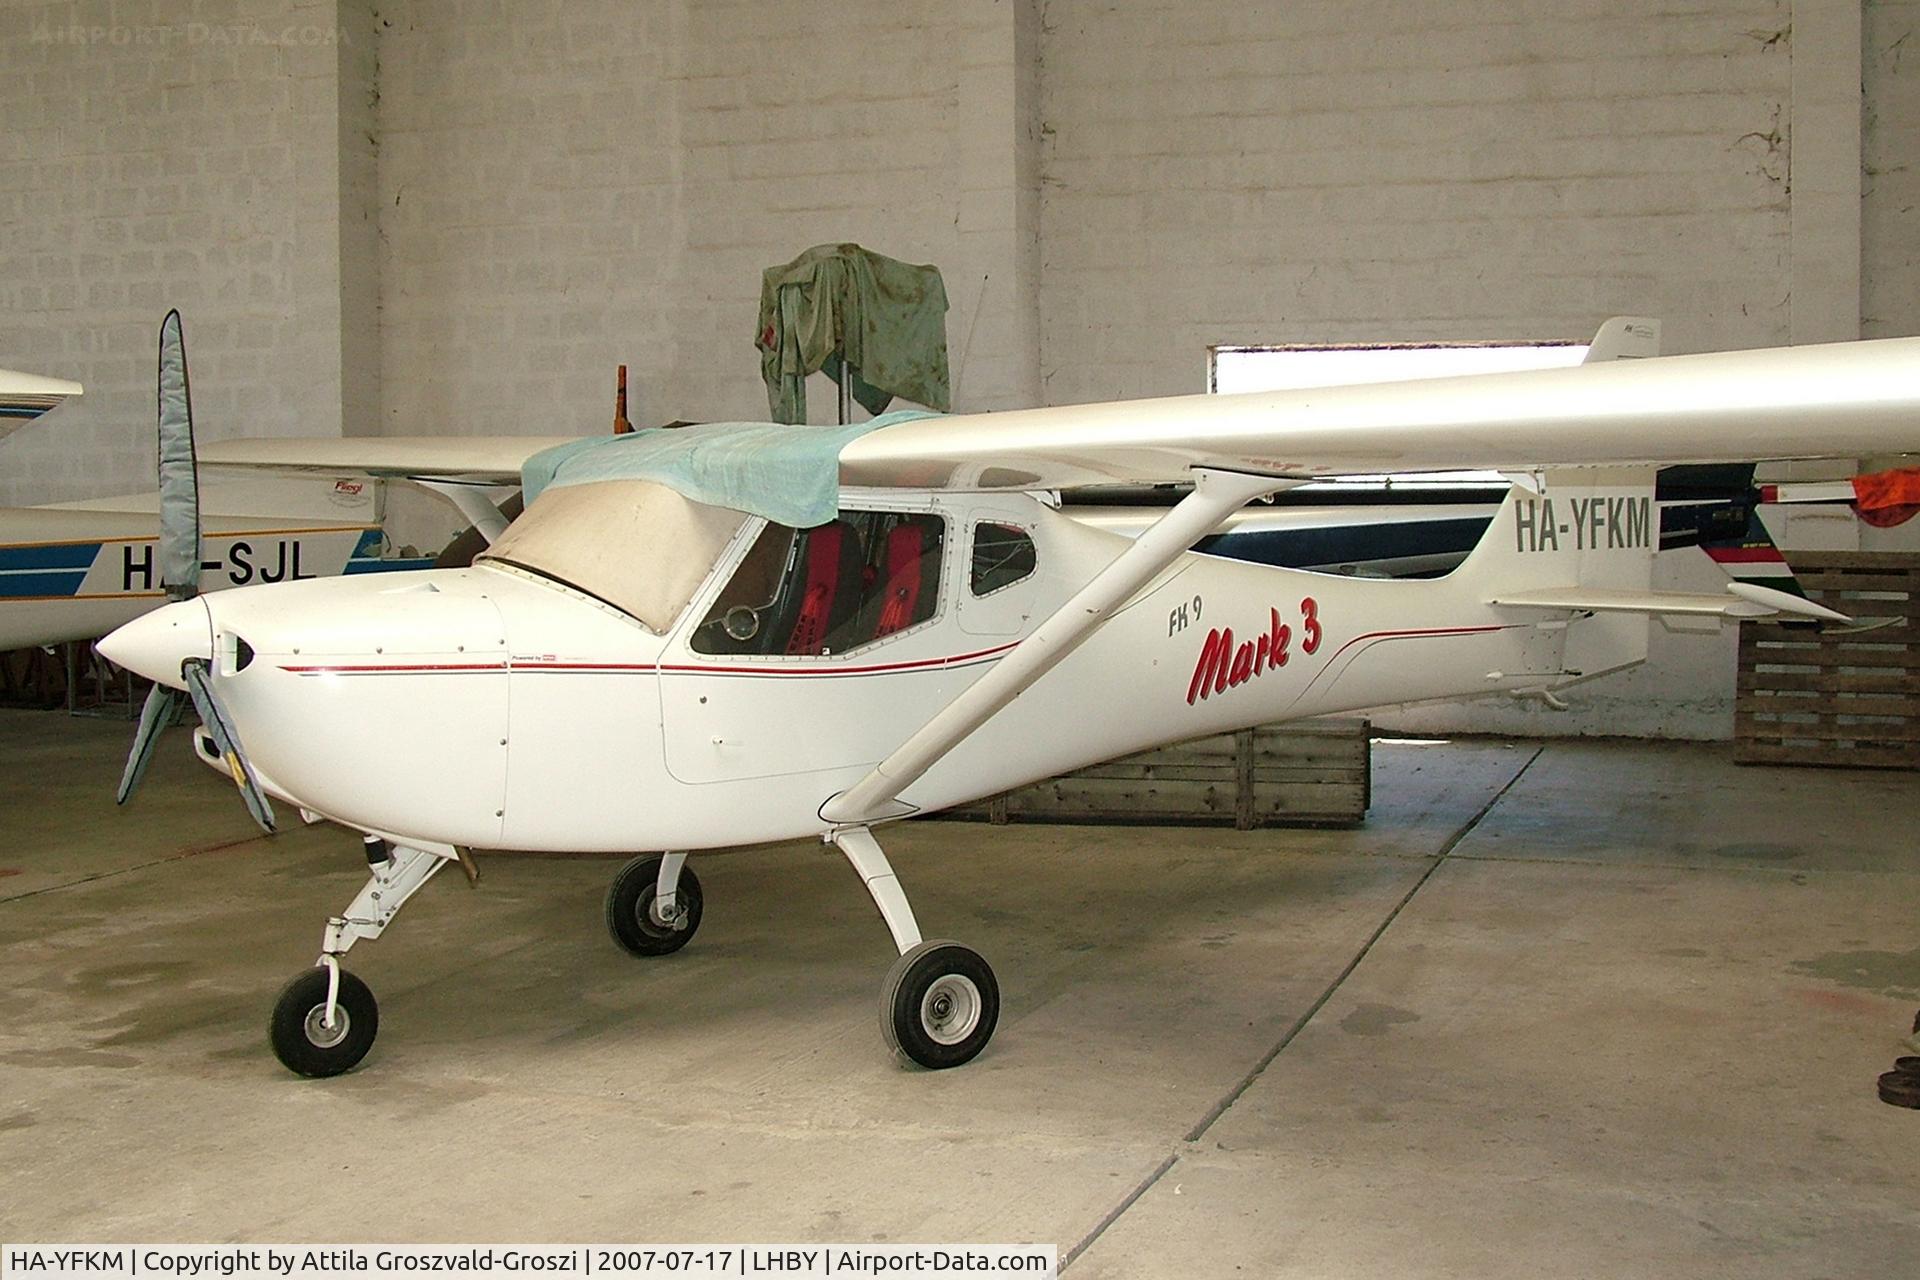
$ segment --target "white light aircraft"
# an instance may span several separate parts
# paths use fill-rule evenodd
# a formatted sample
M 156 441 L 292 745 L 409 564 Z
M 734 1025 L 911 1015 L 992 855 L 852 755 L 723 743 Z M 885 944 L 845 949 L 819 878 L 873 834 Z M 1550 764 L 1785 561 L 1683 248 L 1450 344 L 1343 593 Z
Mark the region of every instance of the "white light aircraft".
M 50 411 L 70 397 L 79 397 L 83 390 L 81 384 L 67 380 L 0 369 L 0 440 L 4 438 L 14 430 Z
M 1920 339 L 1893 339 L 1303 391 L 1188 397 L 891 422 L 855 439 L 787 434 L 770 478 L 752 448 L 714 460 L 701 430 L 666 433 L 678 457 L 676 486 L 599 467 L 622 443 L 570 462 L 471 568 L 242 588 L 171 605 L 123 627 L 99 646 L 111 659 L 195 698 L 222 760 L 265 816 L 268 796 L 364 833 L 371 877 L 353 903 L 326 926 L 319 964 L 287 985 L 270 1020 L 275 1053 L 296 1073 L 331 1076 L 360 1062 L 376 1036 L 378 1005 L 339 957 L 382 932 L 430 875 L 474 849 L 634 852 L 606 899 L 609 930 L 634 955 L 666 955 L 694 937 L 704 905 L 689 851 L 810 836 L 839 846 L 871 894 L 899 952 L 883 983 L 883 1036 L 904 1058 L 933 1069 L 966 1063 L 988 1043 L 1000 1014 L 997 981 L 985 958 L 958 942 L 926 940 L 876 836 L 886 822 L 955 805 L 1101 760 L 1202 734 L 1385 704 L 1496 692 L 1547 695 L 1645 659 L 1648 617 L 1841 616 L 1766 586 L 1731 582 L 1723 595 L 1650 591 L 1658 465 L 1896 454 L 1920 450 Z M 1477 548 L 1445 578 L 1383 581 L 1257 566 L 1186 550 L 1249 500 L 1326 476 L 1491 469 L 1516 480 Z M 244 443 L 207 451 L 225 461 L 486 482 L 511 479 L 540 440 L 367 440 Z M 1070 486 L 1178 482 L 1194 489 L 1132 541 L 1074 522 L 1048 496 Z M 822 438 L 831 517 L 799 528 L 716 503 L 712 492 L 803 486 L 791 449 Z M 624 761 L 620 786 L 581 786 L 608 757 Z M 362 725 L 382 723 L 381 750 L 368 751 Z

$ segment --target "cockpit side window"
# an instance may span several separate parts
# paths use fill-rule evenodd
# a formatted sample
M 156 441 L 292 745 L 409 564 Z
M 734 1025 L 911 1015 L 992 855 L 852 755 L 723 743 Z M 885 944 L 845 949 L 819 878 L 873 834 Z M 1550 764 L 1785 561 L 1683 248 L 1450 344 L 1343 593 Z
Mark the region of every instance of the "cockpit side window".
M 803 531 L 769 523 L 692 634 L 689 645 L 697 652 L 716 655 L 821 656 L 844 654 L 930 620 L 937 613 L 945 522 L 940 516 L 922 513 L 847 511 L 833 522 Z
M 1034 572 L 1037 560 L 1035 544 L 1027 531 L 1015 525 L 984 521 L 975 527 L 970 568 L 970 588 L 974 596 L 984 596 L 1023 580 Z

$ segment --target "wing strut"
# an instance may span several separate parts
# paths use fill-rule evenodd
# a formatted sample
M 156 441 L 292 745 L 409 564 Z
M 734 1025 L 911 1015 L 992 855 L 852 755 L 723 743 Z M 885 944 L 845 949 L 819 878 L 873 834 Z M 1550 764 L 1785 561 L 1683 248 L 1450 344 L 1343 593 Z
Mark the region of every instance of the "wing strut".
M 408 476 L 412 482 L 446 499 L 453 504 L 490 546 L 505 530 L 509 521 L 487 496 L 487 488 L 501 486 L 480 486 L 472 484 L 418 476 Z
M 828 799 L 820 811 L 822 818 L 838 826 L 858 826 L 914 811 L 896 798 L 940 759 L 1080 645 L 1128 599 L 1198 540 L 1251 499 L 1299 484 L 1300 480 L 1196 467 L 1194 489 L 988 671 L 852 787 Z

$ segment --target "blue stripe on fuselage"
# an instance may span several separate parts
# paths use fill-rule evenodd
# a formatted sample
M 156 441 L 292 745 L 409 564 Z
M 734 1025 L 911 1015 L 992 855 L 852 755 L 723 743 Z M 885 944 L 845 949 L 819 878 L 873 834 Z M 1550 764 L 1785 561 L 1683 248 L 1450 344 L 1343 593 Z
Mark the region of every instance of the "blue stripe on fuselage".
M 0 573 L 0 599 L 43 596 L 71 596 L 75 594 L 86 576 L 84 571 L 28 573 Z
M 343 571 L 343 576 L 353 576 L 376 573 L 430 569 L 435 567 L 435 557 L 406 557 L 389 559 L 374 557 L 370 558 L 349 560 Z
M 86 569 L 93 564 L 103 546 L 102 542 L 0 547 L 0 572 L 17 570 Z

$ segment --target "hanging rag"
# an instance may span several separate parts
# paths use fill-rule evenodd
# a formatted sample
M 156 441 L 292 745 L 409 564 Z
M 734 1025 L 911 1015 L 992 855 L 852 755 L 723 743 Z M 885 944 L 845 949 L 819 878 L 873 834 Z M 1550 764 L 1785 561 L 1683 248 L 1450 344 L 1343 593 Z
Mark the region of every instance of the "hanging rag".
M 852 369 L 851 395 L 872 414 L 881 413 L 896 396 L 945 412 L 951 407 L 945 318 L 949 303 L 938 267 L 904 263 L 851 243 L 811 247 L 791 262 L 764 270 L 756 340 L 774 421 L 791 424 L 806 421 L 806 376 L 822 370 L 838 382 L 843 361 Z

